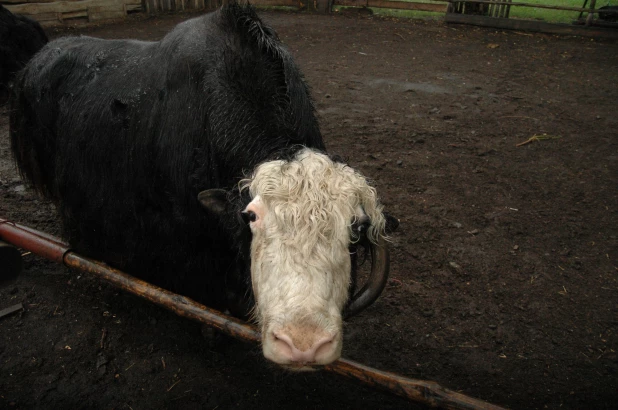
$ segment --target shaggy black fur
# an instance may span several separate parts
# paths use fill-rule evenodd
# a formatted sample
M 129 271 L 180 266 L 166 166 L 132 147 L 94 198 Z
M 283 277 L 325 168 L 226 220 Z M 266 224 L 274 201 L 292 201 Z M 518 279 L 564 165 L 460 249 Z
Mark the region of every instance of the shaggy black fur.
M 11 129 L 12 152 L 22 173 L 40 192 L 57 202 L 67 239 L 77 251 L 90 255 L 146 279 L 221 309 L 228 308 L 241 317 L 251 303 L 248 249 L 251 235 L 237 215 L 249 198 L 241 198 L 236 188 L 238 181 L 260 163 L 298 150 L 302 146 L 324 149 L 313 106 L 301 74 L 272 29 L 263 24 L 251 7 L 231 3 L 218 11 L 180 24 L 160 41 L 104 40 L 87 37 L 62 38 L 49 43 L 18 76 L 12 102 Z M 215 215 L 202 209 L 196 198 L 200 191 L 213 188 L 226 189 L 230 200 L 224 215 Z
M 0 105 L 7 101 L 8 93 L 8 86 L 9 82 L 18 71 L 24 67 L 31 57 L 45 45 L 48 41 L 47 37 L 38 22 L 20 15 L 14 15 L 0 4 Z
M 597 9 L 599 10 L 599 14 L 598 15 L 599 19 L 610 22 L 618 22 L 618 6 L 604 6 Z

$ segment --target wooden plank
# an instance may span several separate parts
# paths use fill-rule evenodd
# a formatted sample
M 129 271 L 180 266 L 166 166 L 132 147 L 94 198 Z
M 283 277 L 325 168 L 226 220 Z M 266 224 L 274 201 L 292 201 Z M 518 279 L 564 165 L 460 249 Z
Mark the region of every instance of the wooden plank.
M 137 11 L 142 9 L 142 5 L 141 0 L 92 0 L 70 1 L 59 1 L 44 3 L 27 3 L 16 5 L 8 5 L 6 6 L 11 12 L 24 15 L 33 18 L 41 23 L 43 26 L 48 27 L 62 23 L 66 20 L 71 20 L 70 23 L 75 24 L 81 22 L 85 23 L 93 21 L 99 21 L 111 19 L 121 19 L 125 18 L 128 10 Z
M 89 8 L 88 13 L 88 20 L 92 22 L 96 21 L 116 19 L 122 19 L 126 18 L 126 14 L 124 10 L 112 11 L 91 11 Z
M 60 18 L 55 20 L 41 21 L 37 20 L 43 28 L 53 27 L 57 27 L 60 25 L 66 25 L 70 24 L 70 26 L 78 26 L 85 25 L 89 24 L 88 18 L 84 17 L 82 18 L 75 18 L 64 21 Z
M 126 11 L 129 12 L 138 11 L 142 11 L 142 5 L 140 4 L 136 4 L 132 5 L 126 5 Z
M 63 21 L 64 20 L 78 18 L 86 18 L 88 17 L 88 13 L 87 9 L 82 11 L 70 12 L 66 13 L 62 13 L 61 17 Z
M 125 5 L 123 4 L 119 4 L 115 5 L 102 5 L 92 6 L 88 7 L 88 11 L 91 12 L 111 12 L 124 11 Z
M 10 4 L 14 4 L 33 3 L 49 3 L 56 2 L 59 0 L 2 0 L 0 1 L 3 5 Z M 67 1 L 72 1 L 76 2 L 81 0 L 64 0 Z
M 445 22 L 450 23 L 458 23 L 497 28 L 546 33 L 552 34 L 573 35 L 618 39 L 618 30 L 592 27 L 553 23 L 548 23 L 539 21 L 499 18 L 482 16 L 447 13 L 445 16 Z
M 62 13 L 51 12 L 49 13 L 43 13 L 37 14 L 35 19 L 42 25 L 44 25 L 44 23 L 52 23 L 50 22 L 58 23 L 62 22 L 62 18 L 61 15 Z
M 596 19 L 593 21 L 593 25 L 597 27 L 603 27 L 607 28 L 618 29 L 618 23 L 614 22 L 607 22 L 602 20 Z M 573 22 L 574 25 L 585 25 L 586 23 L 586 19 L 581 19 Z
M 13 13 L 18 14 L 22 14 L 35 16 L 39 14 L 50 13 L 67 13 L 85 10 L 91 7 L 98 7 L 102 6 L 113 7 L 117 7 L 117 9 L 122 9 L 125 0 L 84 0 L 79 2 L 65 1 L 49 3 L 25 4 L 6 6 L 7 9 Z

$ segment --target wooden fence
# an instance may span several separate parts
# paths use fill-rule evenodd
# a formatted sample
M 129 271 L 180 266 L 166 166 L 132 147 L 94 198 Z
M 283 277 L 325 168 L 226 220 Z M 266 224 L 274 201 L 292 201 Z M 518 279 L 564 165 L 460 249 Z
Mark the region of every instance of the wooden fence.
M 445 13 L 445 21 L 449 23 L 461 23 L 500 28 L 566 34 L 578 34 L 618 38 L 618 23 L 604 22 L 594 17 L 599 13 L 596 0 L 582 0 L 582 7 L 565 6 L 557 4 L 536 4 L 515 0 L 407 0 L 403 1 L 391 0 L 249 0 L 255 6 L 282 6 L 329 13 L 335 6 L 391 9 L 425 12 Z M 143 12 L 151 14 L 189 10 L 214 10 L 228 0 L 66 0 L 62 1 L 46 0 L 0 0 L 11 12 L 25 15 L 38 21 L 44 26 L 68 24 L 77 24 L 124 18 L 130 12 Z M 540 21 L 510 18 L 510 10 L 516 7 L 573 11 L 580 12 L 579 24 L 584 28 L 569 24 L 557 24 Z
M 163 12 L 176 12 L 188 10 L 213 10 L 221 6 L 227 0 L 66 0 L 62 1 L 48 0 L 0 0 L 0 4 L 4 5 L 12 13 L 24 15 L 40 22 L 42 26 L 75 25 L 124 18 L 130 13 L 137 12 L 144 12 L 148 14 L 155 14 Z M 307 0 L 252 0 L 251 3 L 258 6 L 283 6 L 299 8 L 307 8 Z
M 145 12 L 149 14 L 155 14 L 161 12 L 174 12 L 188 10 L 192 10 L 213 9 L 217 8 L 221 3 L 217 0 L 143 0 L 143 7 Z
M 92 22 L 98 22 L 113 19 L 124 19 L 129 12 L 142 12 L 142 0 L 68 0 L 64 1 L 42 0 L 2 0 L 0 2 L 12 13 L 24 15 L 38 21 L 43 26 L 49 26 L 69 24 L 82 24 Z
M 448 0 L 450 4 L 444 19 L 448 23 L 458 23 L 505 29 L 572 35 L 582 35 L 594 37 L 618 38 L 618 23 L 600 20 L 594 16 L 603 13 L 609 12 L 598 9 L 596 0 L 584 0 L 581 7 L 566 6 L 557 4 L 539 4 L 508 0 Z M 510 10 L 515 7 L 545 9 L 561 11 L 579 12 L 579 18 L 568 24 L 553 23 L 535 20 L 509 18 Z

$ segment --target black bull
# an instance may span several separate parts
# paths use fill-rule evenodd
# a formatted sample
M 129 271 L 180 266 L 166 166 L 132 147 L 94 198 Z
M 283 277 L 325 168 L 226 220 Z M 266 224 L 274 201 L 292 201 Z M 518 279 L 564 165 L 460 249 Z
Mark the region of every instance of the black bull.
M 0 105 L 5 104 L 8 94 L 8 86 L 13 77 L 18 71 L 24 67 L 31 57 L 45 45 L 48 41 L 47 37 L 39 23 L 26 17 L 19 15 L 15 15 L 0 4 Z
M 261 22 L 251 7 L 231 4 L 216 12 L 180 24 L 159 42 L 68 37 L 51 42 L 36 55 L 17 79 L 12 103 L 11 126 L 12 151 L 23 175 L 38 190 L 57 203 L 66 239 L 76 250 L 219 309 L 230 309 L 236 316 L 246 316 L 252 305 L 249 250 L 251 235 L 238 216 L 250 199 L 236 188 L 239 179 L 263 161 L 290 157 L 303 146 L 325 150 L 306 84 L 293 61 L 272 30 Z M 215 188 L 227 190 L 226 208 L 216 215 L 203 210 L 197 200 L 199 191 Z M 384 277 L 373 280 L 380 286 L 361 298 L 364 305 L 372 302 L 384 285 Z

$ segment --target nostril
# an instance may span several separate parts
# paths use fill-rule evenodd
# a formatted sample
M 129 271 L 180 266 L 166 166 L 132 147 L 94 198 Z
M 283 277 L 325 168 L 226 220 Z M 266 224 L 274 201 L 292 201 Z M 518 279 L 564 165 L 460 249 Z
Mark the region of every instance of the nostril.
M 314 357 L 318 362 L 322 358 L 332 355 L 333 351 L 336 347 L 334 342 L 335 340 L 335 335 L 322 339 L 315 344 L 313 348 L 315 353 L 314 352 Z
M 293 356 L 293 352 L 295 348 L 290 338 L 285 335 L 279 335 L 273 332 L 272 334 L 275 348 L 281 355 L 291 360 Z

